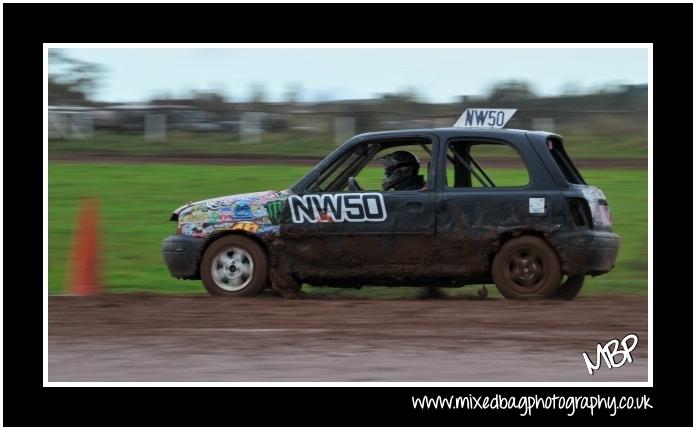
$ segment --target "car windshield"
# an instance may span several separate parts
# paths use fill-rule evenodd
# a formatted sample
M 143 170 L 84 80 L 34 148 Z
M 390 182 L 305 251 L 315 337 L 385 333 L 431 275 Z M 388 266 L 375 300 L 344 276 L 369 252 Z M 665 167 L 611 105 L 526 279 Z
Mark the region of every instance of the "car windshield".
M 291 186 L 287 189 L 293 192 L 297 192 L 301 185 L 305 183 L 313 182 L 314 178 L 320 173 L 321 169 L 327 162 L 327 160 L 332 159 L 335 153 L 342 151 L 343 147 L 339 147 L 329 154 L 311 169 Z
M 357 174 L 372 158 L 375 152 L 379 151 L 379 146 L 372 144 L 361 144 L 354 147 L 329 166 L 321 171 L 308 188 L 309 192 L 333 192 L 342 190 L 347 182 L 348 178 Z

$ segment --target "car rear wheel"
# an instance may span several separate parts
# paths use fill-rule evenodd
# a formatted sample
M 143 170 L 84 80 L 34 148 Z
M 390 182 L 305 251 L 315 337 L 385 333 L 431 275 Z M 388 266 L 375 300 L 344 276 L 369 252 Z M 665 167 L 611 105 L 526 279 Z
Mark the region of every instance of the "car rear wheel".
M 523 236 L 509 240 L 503 245 L 494 258 L 492 268 L 492 276 L 496 286 L 503 296 L 509 299 L 522 299 L 551 297 L 559 288 L 562 275 L 559 260 L 554 250 L 541 238 L 533 236 Z
M 229 296 L 250 296 L 258 294 L 267 283 L 268 262 L 264 250 L 255 242 L 251 239 L 240 235 L 227 235 L 216 240 L 207 248 L 201 261 L 200 272 L 205 289 L 212 295 Z

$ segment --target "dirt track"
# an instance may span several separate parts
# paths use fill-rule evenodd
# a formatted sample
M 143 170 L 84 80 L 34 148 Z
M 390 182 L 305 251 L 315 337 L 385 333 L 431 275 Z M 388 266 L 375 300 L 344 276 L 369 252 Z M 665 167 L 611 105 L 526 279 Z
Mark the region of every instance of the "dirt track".
M 247 299 L 228 299 L 203 296 L 162 296 L 133 294 L 89 297 L 50 296 L 48 313 L 49 353 L 48 381 L 476 381 L 647 381 L 647 297 L 579 297 L 571 302 L 546 301 L 520 302 L 499 299 L 478 300 L 456 299 L 418 300 L 335 300 L 317 299 L 287 300 L 269 296 Z M 609 370 L 604 365 L 591 377 L 580 354 L 586 350 L 594 360 L 597 343 L 635 333 L 641 338 L 633 354 L 633 363 Z

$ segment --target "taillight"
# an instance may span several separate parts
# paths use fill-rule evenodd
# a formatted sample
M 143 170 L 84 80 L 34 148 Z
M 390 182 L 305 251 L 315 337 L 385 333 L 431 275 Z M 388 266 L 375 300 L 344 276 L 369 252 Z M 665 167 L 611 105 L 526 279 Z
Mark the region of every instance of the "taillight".
M 592 216 L 593 226 L 596 228 L 612 228 L 612 216 L 606 199 L 602 191 L 595 187 L 587 187 L 582 190 L 584 196 L 589 206 Z
M 604 204 L 599 202 L 594 205 L 593 216 L 593 221 L 595 226 L 599 227 L 603 227 L 612 228 L 612 216 L 609 208 L 605 200 Z

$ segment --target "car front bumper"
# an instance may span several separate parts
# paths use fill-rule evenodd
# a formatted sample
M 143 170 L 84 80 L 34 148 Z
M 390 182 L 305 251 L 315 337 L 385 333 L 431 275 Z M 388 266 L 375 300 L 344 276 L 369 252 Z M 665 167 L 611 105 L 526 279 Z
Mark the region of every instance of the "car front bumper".
M 606 231 L 587 230 L 555 233 L 553 238 L 559 252 L 563 266 L 563 273 L 570 275 L 584 274 L 594 276 L 609 272 L 615 265 L 620 245 L 620 238 L 618 234 Z
M 199 275 L 198 264 L 200 260 L 202 250 L 205 244 L 205 239 L 183 236 L 173 235 L 167 237 L 163 240 L 162 247 L 163 256 L 170 273 L 173 277 L 187 279 L 200 279 Z

